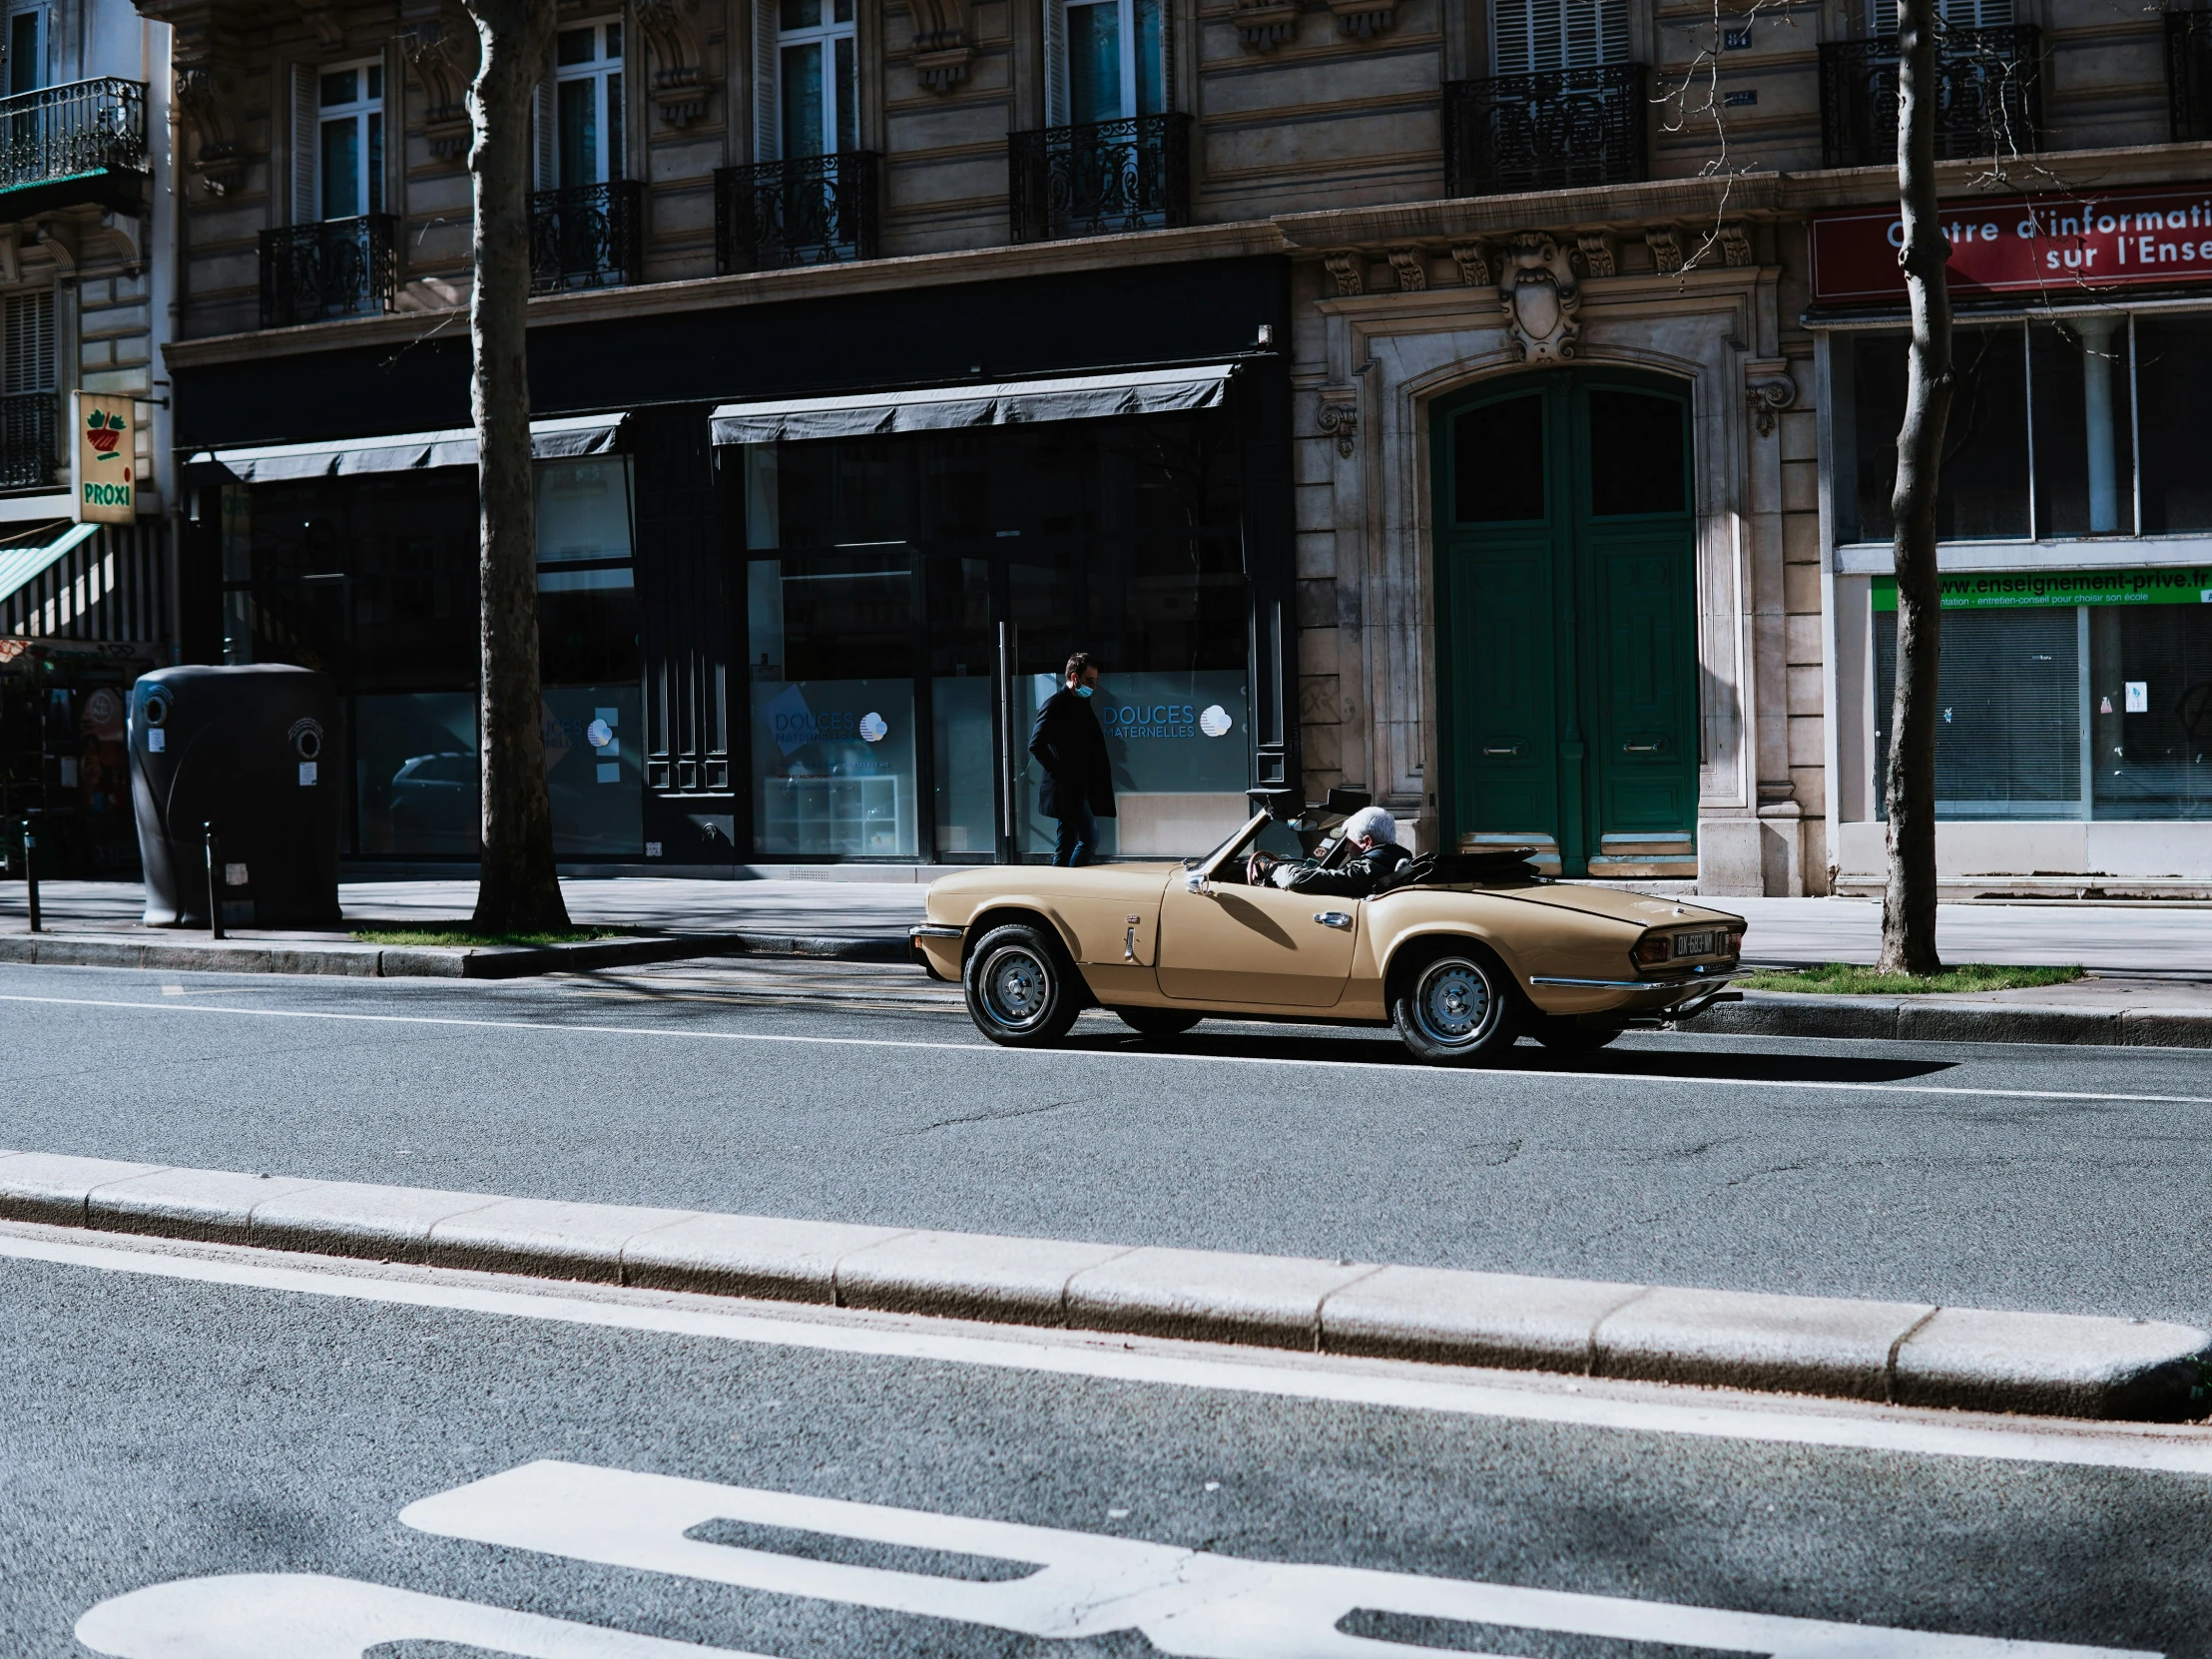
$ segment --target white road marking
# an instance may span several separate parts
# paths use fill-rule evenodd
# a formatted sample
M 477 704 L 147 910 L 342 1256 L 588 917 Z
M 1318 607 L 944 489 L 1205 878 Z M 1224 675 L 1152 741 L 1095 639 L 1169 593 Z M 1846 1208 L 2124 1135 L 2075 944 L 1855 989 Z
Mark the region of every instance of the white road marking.
M 1013 1049 L 988 1043 L 695 1030 L 691 1029 L 291 1009 L 0 994 L 0 1002 L 213 1015 L 748 1043 L 905 1050 L 973 1056 L 995 1055 L 1021 1060 L 1078 1058 L 1089 1062 L 1134 1061 L 1158 1064 L 1238 1065 L 1384 1071 L 1399 1076 L 1495 1084 L 1517 1079 L 1563 1079 L 1636 1085 L 1678 1083 L 1686 1086 L 2100 1103 L 2212 1105 L 2212 1096 L 1965 1087 L 1895 1083 L 1713 1077 L 1657 1078 L 1644 1074 L 1511 1068 L 1464 1070 L 1426 1068 L 1400 1061 L 1310 1060 L 1297 1057 L 1175 1053 L 1138 1049 Z
M 182 1580 L 144 1588 L 101 1602 L 78 1619 L 77 1641 L 113 1659 L 361 1659 L 371 1649 L 398 1642 L 437 1642 L 518 1659 L 763 1659 L 758 1655 L 624 1632 L 342 1578 L 309 1574 L 241 1574 Z
M 992 1627 L 1041 1639 L 1076 1640 L 1134 1630 L 1177 1659 L 1351 1659 L 1433 1655 L 1435 1648 L 1348 1635 L 1336 1627 L 1356 1610 L 1803 1659 L 1848 1654 L 1876 1659 L 2157 1659 L 2125 1650 L 1932 1633 L 1321 1564 L 1263 1562 L 1137 1540 L 542 1459 L 416 1502 L 401 1510 L 401 1522 L 434 1534 L 599 1564 Z M 1028 1574 L 986 1581 L 845 1564 L 692 1538 L 690 1532 L 717 1519 L 1030 1565 Z
M 1344 1364 L 1300 1356 L 1198 1357 L 1161 1345 L 1039 1332 L 1018 1340 L 892 1324 L 720 1312 L 674 1296 L 658 1304 L 501 1289 L 418 1268 L 379 1276 L 362 1271 L 271 1265 L 253 1253 L 195 1246 L 196 1254 L 163 1254 L 160 1246 L 120 1247 L 71 1243 L 41 1233 L 0 1232 L 0 1256 L 110 1272 L 379 1304 L 838 1354 L 948 1364 L 1284 1398 L 1700 1438 L 2212 1476 L 2212 1430 L 2083 1424 L 2022 1429 L 1999 1419 L 1893 1413 L 1871 1408 L 1863 1413 L 1798 1412 L 1722 1399 L 1568 1393 L 1534 1379 L 1519 1386 L 1459 1380 L 1440 1368 Z

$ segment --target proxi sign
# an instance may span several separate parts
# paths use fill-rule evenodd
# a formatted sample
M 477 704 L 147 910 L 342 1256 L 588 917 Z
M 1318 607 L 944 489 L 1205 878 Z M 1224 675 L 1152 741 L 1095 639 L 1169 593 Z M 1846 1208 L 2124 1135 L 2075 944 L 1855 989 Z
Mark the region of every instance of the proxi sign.
M 2112 289 L 2212 279 L 2212 189 L 1995 199 L 1942 205 L 1940 222 L 1951 247 L 1946 276 L 1954 293 L 2039 293 L 2058 300 Z M 1817 216 L 1811 228 L 1814 300 L 1816 304 L 1901 298 L 1906 286 L 1897 263 L 1903 228 L 1895 210 Z
M 108 395 L 79 391 L 71 393 L 73 436 L 71 451 L 73 517 L 80 523 L 133 523 L 136 517 L 135 484 L 134 400 L 128 395 Z

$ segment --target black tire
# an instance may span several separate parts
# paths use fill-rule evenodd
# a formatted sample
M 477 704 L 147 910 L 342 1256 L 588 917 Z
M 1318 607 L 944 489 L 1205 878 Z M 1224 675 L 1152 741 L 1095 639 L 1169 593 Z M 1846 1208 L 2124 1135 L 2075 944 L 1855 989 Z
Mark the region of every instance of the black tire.
M 1532 1012 L 1526 1018 L 1526 1032 L 1549 1050 L 1566 1055 L 1590 1054 L 1601 1050 L 1623 1034 L 1623 1026 L 1584 1023 L 1574 1016 L 1551 1015 Z
M 1154 1040 L 1163 1040 L 1178 1036 L 1194 1027 L 1204 1017 L 1201 1013 L 1178 1009 L 1149 1006 L 1116 1008 L 1112 1010 L 1122 1022 L 1142 1037 Z
M 1406 1048 L 1424 1064 L 1467 1065 L 1492 1062 L 1512 1048 L 1521 1023 L 1521 996 L 1509 973 L 1486 949 L 1470 943 L 1434 950 L 1396 973 L 1390 1004 L 1391 1019 Z
M 1085 993 L 1058 939 L 1046 930 L 1023 922 L 996 926 L 979 941 L 969 955 L 962 976 L 967 1008 L 976 1027 L 993 1042 L 1012 1047 L 1050 1046 L 1066 1036 L 1084 1005 Z

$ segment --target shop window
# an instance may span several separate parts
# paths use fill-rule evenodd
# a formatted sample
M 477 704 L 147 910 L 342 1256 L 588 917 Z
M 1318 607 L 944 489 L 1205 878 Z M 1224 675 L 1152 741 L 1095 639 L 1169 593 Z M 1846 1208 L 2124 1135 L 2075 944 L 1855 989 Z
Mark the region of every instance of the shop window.
M 2080 612 L 2073 607 L 1945 611 L 1941 619 L 1936 752 L 1936 813 L 1947 819 L 2062 819 L 2083 817 Z M 1896 668 L 1896 618 L 1894 609 L 1876 613 L 1877 815 L 1884 816 L 1881 800 L 1891 734 Z
M 2212 604 L 2200 603 L 2088 607 L 2093 817 L 2111 820 L 2212 820 Z
M 1939 540 L 2025 539 L 2031 526 L 2025 354 L 2022 329 L 2010 327 L 1957 329 L 1953 352 L 1956 384 L 1946 426 L 1938 478 L 1937 533 Z M 1837 355 L 1851 358 L 1847 378 L 1855 404 L 1853 423 L 1856 524 L 1845 540 L 1887 540 L 1895 533 L 1892 506 L 1896 472 L 1896 445 L 1906 406 L 1907 340 L 1903 334 L 1848 335 Z
M 632 558 L 631 466 L 628 456 L 540 462 L 536 468 L 536 509 L 542 680 L 549 685 L 637 684 L 642 671 L 638 612 Z
M 2146 534 L 2212 531 L 2212 469 L 2205 464 L 2209 431 L 2205 390 L 2212 385 L 2212 316 L 2193 315 L 2173 317 L 2139 317 L 2134 329 L 2134 371 L 2141 440 L 2141 488 L 2142 528 Z
M 2034 422 L 2034 475 L 2038 533 L 2044 537 L 2131 533 L 2134 529 L 2130 379 L 2125 318 L 2104 313 L 2060 323 L 2032 325 L 2028 331 L 2031 375 L 2029 394 Z

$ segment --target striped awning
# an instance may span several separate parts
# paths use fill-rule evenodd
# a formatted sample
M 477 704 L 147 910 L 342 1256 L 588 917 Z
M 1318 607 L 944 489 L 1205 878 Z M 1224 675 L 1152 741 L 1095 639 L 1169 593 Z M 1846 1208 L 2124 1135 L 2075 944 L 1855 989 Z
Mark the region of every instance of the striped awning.
M 93 536 L 101 528 L 97 523 L 61 524 L 52 539 L 36 545 L 0 548 L 0 604 L 4 602 L 37 578 L 72 550 Z
M 223 466 L 242 482 L 252 483 L 374 474 L 447 467 L 475 467 L 478 458 L 474 428 L 455 429 L 302 443 L 205 450 L 190 457 L 193 464 L 211 463 Z M 532 454 L 535 460 L 573 458 L 612 452 L 628 413 L 624 412 L 540 419 L 531 421 Z
M 1235 363 L 1139 368 L 1082 375 L 724 404 L 712 412 L 713 439 L 719 446 L 1175 412 L 1216 407 L 1222 404 Z

